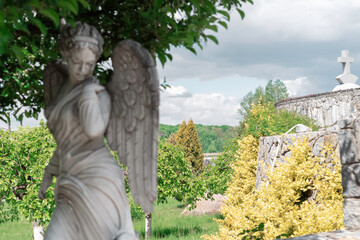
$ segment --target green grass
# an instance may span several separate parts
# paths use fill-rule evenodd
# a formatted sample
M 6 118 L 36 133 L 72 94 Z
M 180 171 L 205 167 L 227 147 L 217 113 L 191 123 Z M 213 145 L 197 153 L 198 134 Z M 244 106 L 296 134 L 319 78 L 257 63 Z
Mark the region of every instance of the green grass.
M 217 232 L 218 228 L 218 224 L 212 219 L 217 218 L 221 218 L 221 214 L 213 215 L 191 216 L 179 216 L 185 207 L 185 205 L 175 200 L 169 200 L 168 203 L 156 205 L 153 213 L 152 214 L 152 230 L 153 234 L 151 239 L 182 239 L 186 240 L 195 239 L 200 239 L 200 236 Z M 134 226 L 135 230 L 139 233 L 143 240 L 145 233 L 145 220 L 139 220 L 134 222 Z
M 31 240 L 32 238 L 32 228 L 31 223 L 27 222 L 15 221 L 16 222 L 12 222 L 4 223 L 0 224 L 0 239 L 9 240 Z
M 175 200 L 170 199 L 167 203 L 155 205 L 154 211 L 152 215 L 152 223 L 153 237 L 150 239 L 162 239 L 166 240 L 177 239 L 182 239 L 186 240 L 195 239 L 200 239 L 200 236 L 217 232 L 218 228 L 218 224 L 212 219 L 221 217 L 221 215 L 184 216 L 179 216 L 185 207 L 185 205 Z M 0 239 L 13 240 L 32 240 L 32 228 L 30 223 L 26 222 L 12 222 L 0 224 Z M 144 239 L 145 231 L 145 219 L 134 221 L 135 230 L 139 233 L 142 239 Z

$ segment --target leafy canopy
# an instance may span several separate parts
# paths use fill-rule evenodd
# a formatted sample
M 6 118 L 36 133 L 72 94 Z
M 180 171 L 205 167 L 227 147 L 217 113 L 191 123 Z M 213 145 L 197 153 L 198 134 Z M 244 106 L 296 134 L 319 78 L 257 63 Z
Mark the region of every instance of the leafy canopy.
M 64 18 L 73 25 L 76 21 L 85 22 L 94 26 L 101 32 L 105 40 L 104 52 L 100 59 L 102 63 L 110 58 L 111 51 L 120 40 L 131 39 L 138 41 L 156 58 L 164 65 L 167 60 L 173 60 L 169 52 L 171 47 L 184 47 L 195 53 L 195 46 L 201 47 L 208 40 L 219 43 L 213 33 L 217 32 L 219 27 L 227 28 L 231 11 L 236 10 L 243 19 L 245 15 L 241 8 L 244 3 L 252 3 L 252 0 L 207 0 L 203 1 L 195 0 L 172 0 L 168 1 L 156 0 L 147 1 L 131 0 L 110 1 L 96 0 L 20 0 L 14 1 L 6 0 L 0 2 L 0 116 L 2 121 L 8 122 L 11 114 L 21 121 L 24 116 L 36 118 L 43 106 L 42 73 L 45 65 L 51 60 L 58 59 L 60 56 L 57 45 L 60 19 Z M 101 80 L 108 81 L 112 70 L 105 70 L 99 63 L 95 73 Z
M 240 108 L 238 111 L 243 121 L 246 120 L 247 117 L 250 111 L 253 107 L 253 105 L 268 103 L 272 103 L 273 104 L 281 100 L 288 98 L 289 95 L 287 89 L 285 85 L 281 80 L 277 79 L 275 81 L 271 80 L 269 80 L 267 84 L 264 90 L 264 88 L 260 86 L 256 88 L 254 93 L 251 91 L 244 96 L 240 104 Z

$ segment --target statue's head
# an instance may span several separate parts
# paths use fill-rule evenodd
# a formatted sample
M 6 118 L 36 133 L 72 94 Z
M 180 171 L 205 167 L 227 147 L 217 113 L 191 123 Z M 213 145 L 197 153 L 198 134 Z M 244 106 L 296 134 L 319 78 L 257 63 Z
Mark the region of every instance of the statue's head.
M 95 27 L 89 25 L 84 23 L 77 23 L 75 27 L 73 27 L 62 20 L 61 24 L 60 43 L 60 52 L 64 59 L 68 63 L 69 71 L 69 76 L 72 80 L 81 81 L 90 76 L 91 76 L 94 69 L 97 61 L 101 54 L 103 49 L 103 44 L 104 42 L 102 37 Z

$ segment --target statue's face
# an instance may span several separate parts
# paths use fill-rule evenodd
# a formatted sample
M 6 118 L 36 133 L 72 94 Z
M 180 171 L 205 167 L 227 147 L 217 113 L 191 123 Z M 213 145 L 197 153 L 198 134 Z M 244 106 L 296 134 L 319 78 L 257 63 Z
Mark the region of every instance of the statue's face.
M 70 55 L 69 59 L 67 59 L 69 70 L 69 77 L 71 81 L 80 82 L 84 80 L 88 77 L 91 76 L 95 67 L 97 59 L 95 53 L 88 48 L 79 48 Z

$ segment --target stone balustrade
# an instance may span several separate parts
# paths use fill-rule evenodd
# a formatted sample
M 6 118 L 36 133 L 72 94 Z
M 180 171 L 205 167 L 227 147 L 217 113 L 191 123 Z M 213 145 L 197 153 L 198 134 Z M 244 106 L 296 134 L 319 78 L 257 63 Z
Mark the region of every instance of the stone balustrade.
M 310 117 L 316 120 L 323 130 L 338 130 L 338 124 L 339 120 L 343 119 L 352 118 L 356 118 L 360 117 L 360 89 L 358 88 L 356 89 L 350 89 L 312 95 L 301 97 L 286 99 L 278 102 L 274 105 L 278 109 L 286 109 L 291 110 Z

